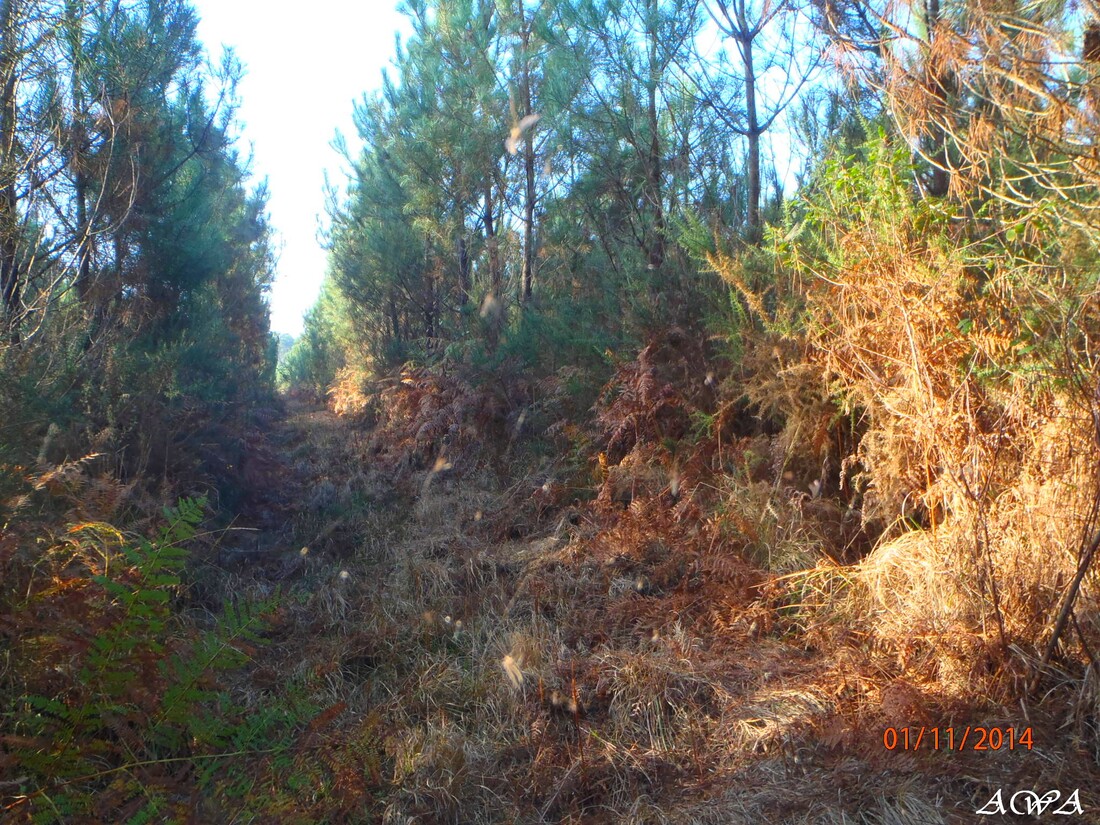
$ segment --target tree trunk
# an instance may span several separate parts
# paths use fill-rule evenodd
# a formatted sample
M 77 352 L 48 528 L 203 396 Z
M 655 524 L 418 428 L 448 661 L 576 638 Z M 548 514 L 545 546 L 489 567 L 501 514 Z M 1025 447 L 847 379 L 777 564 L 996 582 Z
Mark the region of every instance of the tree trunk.
M 535 234 L 534 225 L 536 205 L 535 174 L 535 156 L 533 130 L 529 129 L 524 138 L 524 163 L 525 181 L 524 204 L 524 232 L 521 280 L 521 303 L 527 303 L 532 295 L 536 264 Z M 521 22 L 522 51 L 521 90 L 523 113 L 522 118 L 532 114 L 532 100 L 529 57 L 530 27 L 524 16 L 523 0 L 518 0 Z
M 935 119 L 948 117 L 949 91 L 952 81 L 948 73 L 944 72 L 935 66 L 927 66 L 929 87 L 936 102 L 936 106 L 932 114 L 933 120 L 930 136 L 927 141 L 932 168 L 930 184 L 928 189 L 930 196 L 942 198 L 948 195 L 950 188 L 950 176 L 945 132 Z M 940 18 L 940 0 L 928 0 L 926 10 L 926 21 L 929 52 L 936 35 L 935 30 Z
M 16 27 L 18 0 L 0 0 L 0 298 L 8 341 L 13 344 L 21 342 L 19 329 L 22 285 L 18 262 L 18 245 L 19 223 L 16 186 L 15 180 L 18 164 L 16 156 L 16 135 L 18 111 L 17 80 L 19 60 Z
M 661 155 L 657 101 L 657 45 L 655 32 L 649 32 L 649 76 L 647 80 L 647 109 L 649 136 L 649 154 L 647 166 L 649 198 L 653 212 L 653 228 L 648 253 L 648 265 L 651 270 L 658 270 L 662 267 L 665 256 L 665 237 L 666 231 L 663 204 Z M 655 8 L 651 8 L 651 17 L 655 17 Z
M 82 302 L 87 303 L 90 299 L 92 250 L 91 226 L 88 211 L 88 201 L 89 179 L 85 165 L 87 161 L 87 138 L 82 126 L 74 124 L 74 137 L 78 143 L 74 148 L 74 158 L 78 165 L 74 177 L 74 182 L 77 217 L 77 229 L 79 233 L 78 254 L 77 293 Z
M 78 171 L 75 177 L 75 192 L 77 215 L 77 225 L 80 236 L 78 247 L 78 271 L 76 283 L 78 296 L 82 302 L 87 303 L 90 298 L 91 274 L 91 240 L 87 206 L 87 198 L 88 182 L 86 174 Z
M 392 339 L 395 343 L 399 343 L 401 339 L 399 320 L 396 302 L 393 289 L 391 288 L 388 295 L 388 315 L 390 322 Z
M 489 257 L 490 289 L 493 299 L 501 300 L 501 265 L 499 245 L 496 231 L 492 195 L 492 183 L 486 184 L 484 214 L 485 231 Z
M 460 234 L 457 241 L 457 251 L 459 270 L 459 280 L 460 294 L 459 298 L 460 306 L 465 307 L 468 303 L 471 284 L 470 283 L 470 263 L 467 242 L 463 226 L 463 234 Z
M 436 292 L 435 286 L 436 274 L 435 264 L 430 254 L 430 244 L 426 239 L 425 243 L 424 260 L 425 290 L 425 302 L 423 306 L 424 330 L 425 337 L 429 339 L 428 349 L 431 345 L 430 339 L 435 338 L 435 314 Z
M 758 244 L 762 238 L 762 224 L 760 206 L 762 188 L 761 179 L 761 141 L 762 131 L 759 125 L 759 118 L 756 99 L 756 84 L 753 48 L 755 35 L 749 27 L 743 16 L 743 6 L 738 10 L 742 18 L 739 22 L 742 34 L 739 45 L 744 64 L 745 78 L 745 100 L 747 125 L 746 136 L 748 144 L 747 195 L 747 238 L 750 244 Z
M 533 285 L 536 275 L 536 254 L 534 220 L 536 204 L 535 181 L 535 160 L 532 137 L 528 135 L 526 139 L 524 160 L 525 168 L 524 231 L 524 243 L 522 277 L 522 296 L 524 304 L 532 297 Z
M 87 168 L 89 145 L 88 135 L 83 120 L 86 110 L 80 76 L 82 57 L 82 23 L 84 12 L 83 3 L 79 1 L 66 3 L 66 25 L 72 48 L 70 75 L 70 90 L 72 101 L 70 132 L 76 215 L 76 230 L 78 234 L 76 292 L 87 313 L 91 281 L 91 236 L 88 206 L 89 177 Z

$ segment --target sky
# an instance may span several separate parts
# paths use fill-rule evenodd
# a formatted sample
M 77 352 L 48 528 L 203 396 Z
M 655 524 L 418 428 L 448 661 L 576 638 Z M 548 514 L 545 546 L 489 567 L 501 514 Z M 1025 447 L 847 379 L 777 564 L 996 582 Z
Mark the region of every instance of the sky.
M 216 62 L 227 45 L 231 46 L 247 71 L 238 91 L 243 152 L 252 147 L 254 181 L 268 179 L 269 212 L 279 255 L 276 278 L 270 296 L 272 330 L 297 336 L 302 330 L 302 315 L 314 304 L 325 270 L 326 258 L 317 236 L 325 216 L 325 172 L 342 193 L 346 184 L 345 165 L 331 145 L 337 130 L 343 133 L 353 151 L 360 145 L 352 121 L 353 102 L 381 86 L 382 70 L 394 57 L 394 33 L 400 29 L 406 38 L 409 29 L 404 17 L 396 12 L 396 0 L 309 0 L 295 3 L 266 0 L 192 0 L 200 17 L 199 36 Z

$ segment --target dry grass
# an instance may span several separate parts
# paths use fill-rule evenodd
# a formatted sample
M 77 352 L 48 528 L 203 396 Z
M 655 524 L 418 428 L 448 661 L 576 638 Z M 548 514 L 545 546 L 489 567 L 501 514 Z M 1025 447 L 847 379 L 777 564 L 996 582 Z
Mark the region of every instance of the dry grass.
M 758 562 L 790 574 L 793 597 L 811 611 L 815 599 L 824 607 L 817 617 L 799 621 L 835 630 L 834 638 L 857 634 L 908 673 L 923 673 L 944 695 L 1017 697 L 1043 658 L 1081 557 L 1095 529 L 1100 478 L 1089 355 L 1096 332 L 1090 325 L 1088 278 L 1070 276 L 1058 255 L 1025 258 L 984 238 L 970 242 L 937 206 L 914 202 L 907 192 L 907 170 L 885 146 L 856 174 L 833 170 L 806 204 L 817 242 L 779 243 L 778 258 L 791 268 L 777 279 L 750 282 L 745 263 L 717 257 L 711 263 L 745 298 L 760 324 L 748 337 L 749 394 L 761 409 L 784 417 L 785 466 L 821 462 L 825 489 L 847 503 L 844 518 L 886 526 L 875 552 L 850 569 L 819 561 L 823 550 L 830 556 L 822 518 L 807 519 L 779 487 L 736 479 L 728 510 L 743 532 Z M 1059 655 L 1086 665 L 1100 644 L 1095 625 L 1096 571 L 1083 579 L 1073 633 L 1063 629 Z M 849 444 L 828 437 L 830 398 L 855 421 Z
M 615 582 L 633 582 L 622 562 L 655 578 L 678 554 L 655 544 L 642 528 L 674 529 L 675 521 L 659 515 L 657 501 L 624 511 L 612 528 L 548 523 L 546 535 L 500 544 L 477 538 L 496 529 L 475 517 L 494 495 L 487 477 L 458 482 L 452 489 L 418 483 L 419 498 L 406 509 L 403 528 L 346 565 L 350 577 L 337 584 L 335 563 L 310 580 L 317 589 L 298 619 L 320 629 L 296 671 L 328 704 L 344 703 L 349 719 L 373 714 L 384 736 L 375 817 L 383 822 L 623 822 L 812 821 L 782 806 L 791 765 L 818 752 L 814 725 L 837 711 L 835 698 L 819 686 L 825 673 L 796 650 L 774 640 L 753 644 L 749 626 L 729 626 L 724 639 L 715 638 L 711 609 L 731 601 L 698 600 L 672 586 L 645 594 Z M 860 821 L 860 807 L 843 804 L 826 821 Z M 325 654 L 339 662 L 336 672 L 321 678 L 312 675 Z M 826 797 L 832 768 L 814 767 L 821 775 L 817 792 Z M 753 609 L 745 590 L 733 589 L 745 611 Z M 882 802 L 883 822 L 888 820 L 897 803 Z M 722 796 L 728 787 L 743 788 L 739 795 Z
M 329 514 L 341 512 L 355 541 L 327 539 L 291 585 L 279 642 L 266 655 L 267 688 L 252 688 L 257 709 L 291 687 L 320 708 L 336 709 L 317 782 L 332 789 L 327 802 L 293 797 L 299 816 L 346 821 L 492 823 L 944 823 L 969 822 L 994 787 L 1094 779 L 1087 763 L 1058 776 L 1077 746 L 1096 754 L 1096 676 L 1062 678 L 1048 702 L 1026 707 L 1044 743 L 1043 758 L 1025 764 L 1000 755 L 887 754 L 881 740 L 884 725 L 977 723 L 1021 724 L 1020 711 L 1008 704 L 1038 653 L 1020 640 L 1041 638 L 1071 555 L 1049 555 L 1036 566 L 1036 547 L 1068 546 L 1075 526 L 1062 515 L 1081 498 L 1073 480 L 1081 470 L 1062 415 L 1031 437 L 1034 451 L 979 510 L 955 499 L 933 530 L 893 529 L 876 550 L 855 564 L 840 563 L 861 520 L 833 485 L 825 496 L 805 489 L 822 463 L 791 434 L 723 439 L 721 451 L 676 457 L 644 436 L 601 472 L 601 496 L 586 507 L 563 508 L 547 472 L 504 484 L 465 442 L 425 446 L 406 425 L 404 446 L 374 459 L 377 443 L 348 437 L 343 425 L 324 417 L 306 424 L 315 481 L 295 524 L 319 532 Z M 1096 629 L 1094 581 L 1088 581 L 1077 616 L 1086 635 Z M 997 582 L 1001 623 L 980 577 L 991 562 Z M 1052 704 L 1071 709 L 1072 738 L 1057 732 Z M 975 527 L 990 528 L 988 536 L 975 554 Z M 836 474 L 839 455 L 830 434 L 827 451 Z M 1000 646 L 1002 622 L 1013 646 Z

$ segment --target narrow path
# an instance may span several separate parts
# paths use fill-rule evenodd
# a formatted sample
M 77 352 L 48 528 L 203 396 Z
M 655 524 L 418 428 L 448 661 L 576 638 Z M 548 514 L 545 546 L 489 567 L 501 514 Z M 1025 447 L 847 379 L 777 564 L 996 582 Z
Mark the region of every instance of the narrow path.
M 784 607 L 743 564 L 701 573 L 700 560 L 644 537 L 644 516 L 627 511 L 613 528 L 580 511 L 544 512 L 533 531 L 507 541 L 509 520 L 528 523 L 535 482 L 501 486 L 498 474 L 480 470 L 459 478 L 425 469 L 395 483 L 372 455 L 372 434 L 322 410 L 292 402 L 288 417 L 273 434 L 285 495 L 266 506 L 280 517 L 254 541 L 258 563 L 239 566 L 232 574 L 236 592 L 266 594 L 282 587 L 282 607 L 243 690 L 260 713 L 272 707 L 299 707 L 294 756 L 262 766 L 292 820 L 356 822 L 460 822 L 885 823 L 915 825 L 985 821 L 974 813 L 999 789 L 1060 788 L 1083 781 L 1066 738 L 1033 717 L 1036 748 L 965 753 L 884 747 L 884 729 L 977 724 L 1019 727 L 1018 709 L 952 707 L 889 675 L 855 648 L 827 649 L 784 619 Z

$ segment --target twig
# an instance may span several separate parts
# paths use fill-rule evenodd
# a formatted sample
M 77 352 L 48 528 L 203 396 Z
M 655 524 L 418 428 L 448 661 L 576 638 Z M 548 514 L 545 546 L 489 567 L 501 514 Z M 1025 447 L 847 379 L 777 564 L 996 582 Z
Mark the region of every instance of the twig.
M 1037 688 L 1043 669 L 1048 665 L 1071 616 L 1073 607 L 1079 594 L 1080 587 L 1091 566 L 1097 550 L 1100 546 L 1100 529 L 1094 535 L 1088 547 L 1082 556 L 1075 576 L 1068 588 L 1065 595 L 1053 630 L 1040 661 L 1040 666 L 1033 677 L 1028 689 L 1028 694 L 1033 693 Z

